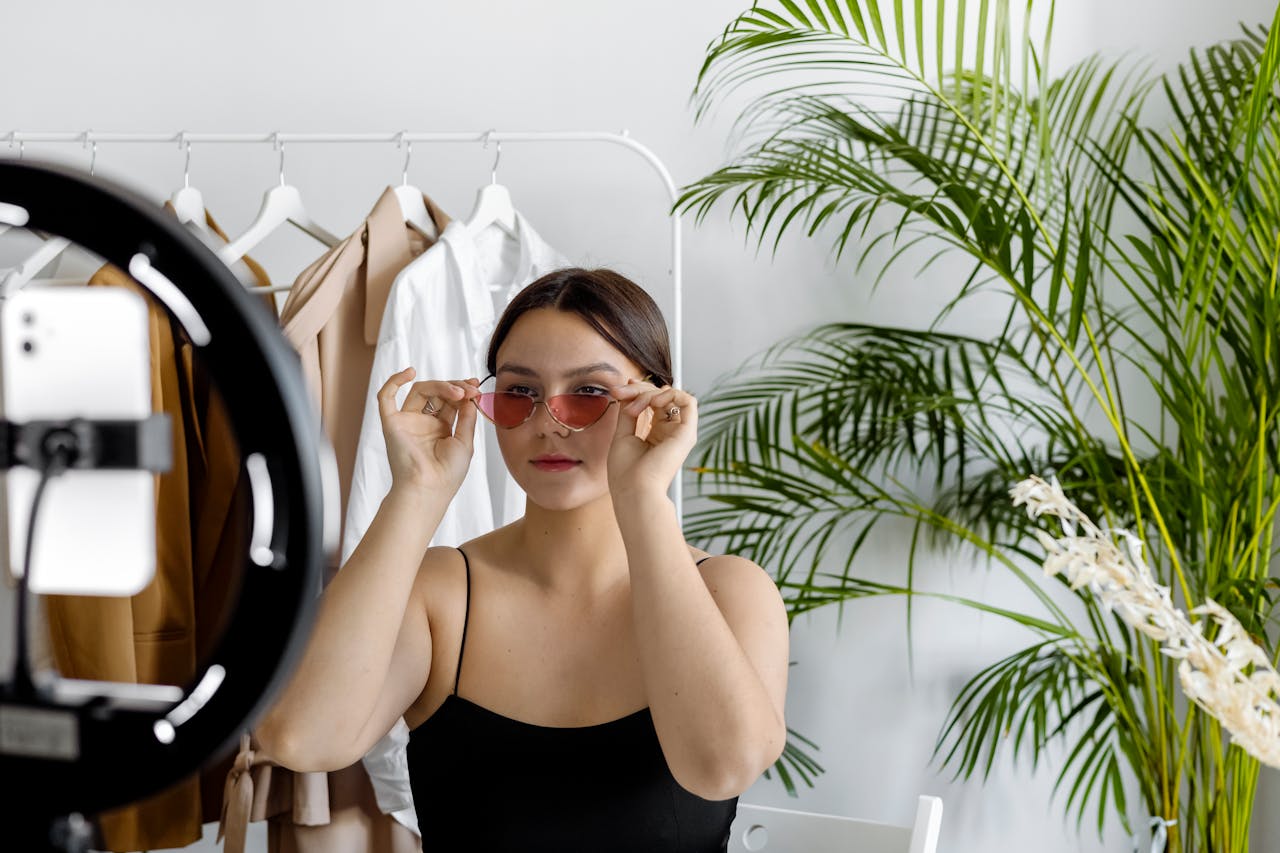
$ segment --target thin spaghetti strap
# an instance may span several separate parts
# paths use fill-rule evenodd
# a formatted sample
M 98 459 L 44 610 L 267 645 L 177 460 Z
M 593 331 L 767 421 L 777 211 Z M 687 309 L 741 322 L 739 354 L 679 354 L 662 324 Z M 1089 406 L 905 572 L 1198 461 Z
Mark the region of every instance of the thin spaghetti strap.
M 711 557 L 715 555 L 708 555 L 708 556 L 701 559 L 696 562 L 695 565 L 699 565 L 706 560 L 711 558 Z
M 458 548 L 463 557 L 466 570 L 466 603 L 464 613 L 464 623 L 457 664 L 453 694 L 457 695 L 459 679 L 462 666 L 469 615 L 471 585 L 469 561 L 466 554 L 462 549 Z

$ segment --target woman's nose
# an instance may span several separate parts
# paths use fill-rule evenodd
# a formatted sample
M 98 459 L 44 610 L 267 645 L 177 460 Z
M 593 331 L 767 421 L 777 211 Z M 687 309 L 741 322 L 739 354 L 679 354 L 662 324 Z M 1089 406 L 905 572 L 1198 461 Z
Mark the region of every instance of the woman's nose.
M 534 408 L 531 418 L 539 432 L 543 434 L 549 430 L 563 433 L 564 428 L 552 415 L 547 401 L 539 400 L 534 403 Z

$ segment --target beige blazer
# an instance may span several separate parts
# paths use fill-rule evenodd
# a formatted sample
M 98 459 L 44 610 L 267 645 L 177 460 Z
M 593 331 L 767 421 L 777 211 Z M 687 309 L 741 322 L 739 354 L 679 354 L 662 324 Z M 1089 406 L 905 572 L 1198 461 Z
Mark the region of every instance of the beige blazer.
M 327 437 L 333 445 L 338 469 L 342 518 L 347 503 L 367 388 L 383 312 L 396 274 L 435 242 L 406 223 L 392 188 L 385 189 L 366 220 L 348 237 L 299 274 L 281 310 L 280 320 L 286 337 L 299 353 L 303 374 Z M 248 823 L 268 819 L 270 853 L 421 853 L 421 842 L 417 835 L 380 810 L 368 775 L 360 761 L 332 773 L 297 773 L 276 765 L 256 751 L 256 743 L 246 734 L 226 780 L 219 839 L 226 835 L 225 853 L 243 852 Z M 423 200 L 439 232 L 448 224 L 448 217 L 426 196 Z M 336 573 L 337 565 L 328 567 L 326 582 Z
M 407 224 L 393 191 L 389 186 L 356 231 L 304 270 L 290 290 L 280 316 L 285 335 L 300 354 L 304 376 L 336 456 L 340 490 L 340 519 L 344 519 L 371 370 L 383 313 L 395 275 L 434 242 Z M 425 196 L 424 201 L 439 231 L 443 230 L 449 218 Z

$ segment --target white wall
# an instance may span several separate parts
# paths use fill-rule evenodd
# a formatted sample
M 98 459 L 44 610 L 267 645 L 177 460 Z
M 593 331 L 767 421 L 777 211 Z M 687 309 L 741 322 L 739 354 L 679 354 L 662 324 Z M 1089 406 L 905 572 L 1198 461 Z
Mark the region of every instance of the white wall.
M 578 0 L 434 2 L 317 0 L 293 4 L 222 0 L 201 6 L 155 1 L 114 3 L 69 1 L 6 3 L 0 10 L 7 73 L 0 77 L 0 134 L 20 130 L 373 131 L 452 129 L 627 129 L 663 157 L 679 183 L 690 181 L 722 162 L 724 123 L 694 129 L 687 100 L 707 42 L 746 4 L 743 0 L 631 3 Z M 908 681 L 902 601 L 884 600 L 851 604 L 839 629 L 833 609 L 799 621 L 794 631 L 788 723 L 819 743 L 827 773 L 795 802 L 775 782 L 761 781 L 744 800 L 907 823 L 918 793 L 940 793 L 946 802 L 941 849 L 948 851 L 1128 849 L 1115 832 L 1102 843 L 1087 830 L 1077 839 L 1048 795 L 1053 773 L 1001 765 L 988 783 L 951 784 L 928 759 L 949 703 L 968 676 L 1028 639 L 1010 627 L 951 606 L 921 603 L 915 614 L 915 680 Z M 955 280 L 946 264 L 915 282 L 906 264 L 868 299 L 869 276 L 831 262 L 825 245 L 792 236 L 773 259 L 744 246 L 742 227 L 720 210 L 700 227 L 686 226 L 685 385 L 701 395 L 718 376 L 767 344 L 818 322 L 843 318 L 910 324 L 926 322 Z M 666 199 L 646 164 L 618 147 L 504 145 L 500 177 L 543 234 L 576 260 L 613 265 L 648 285 L 668 312 Z M 1237 19 L 1263 20 L 1269 2 L 1088 2 L 1059 3 L 1053 61 L 1057 68 L 1094 49 L 1144 51 L 1165 65 L 1180 58 L 1186 46 L 1231 34 Z M 341 233 L 357 224 L 386 183 L 399 180 L 402 155 L 393 146 L 290 146 L 285 169 L 319 222 Z M 265 146 L 195 146 L 190 177 L 231 233 L 246 226 L 275 175 L 276 156 Z M 410 178 L 455 215 L 465 215 L 493 157 L 478 146 L 416 146 Z M 161 198 L 180 185 L 183 160 L 177 148 L 101 144 L 97 168 Z M 936 587 L 1008 605 L 1025 599 L 1000 573 L 937 560 Z M 282 233 L 254 254 L 284 284 L 319 251 L 305 236 Z M 898 578 L 905 539 L 888 530 L 869 547 L 863 570 L 875 577 Z M 87 164 L 87 153 L 72 145 L 30 145 L 26 152 Z M 962 314 L 956 324 L 980 328 L 985 318 Z

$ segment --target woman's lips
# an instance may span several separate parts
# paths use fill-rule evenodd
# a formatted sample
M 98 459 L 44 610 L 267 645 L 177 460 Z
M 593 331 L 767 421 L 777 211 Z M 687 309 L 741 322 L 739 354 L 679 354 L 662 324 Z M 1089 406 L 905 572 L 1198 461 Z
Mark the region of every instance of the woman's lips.
M 552 472 L 568 470 L 581 463 L 573 460 L 562 459 L 560 460 L 533 460 L 534 466 L 540 470 Z

